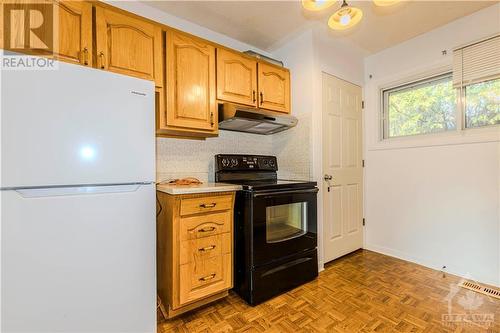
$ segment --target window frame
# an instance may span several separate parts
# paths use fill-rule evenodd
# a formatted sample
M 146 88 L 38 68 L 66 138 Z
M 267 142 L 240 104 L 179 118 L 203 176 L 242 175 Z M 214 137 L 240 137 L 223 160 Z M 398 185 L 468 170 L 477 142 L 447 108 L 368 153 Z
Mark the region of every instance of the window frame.
M 456 91 L 456 106 L 454 111 L 455 117 L 455 128 L 453 129 L 443 130 L 432 132 L 402 135 L 389 136 L 389 119 L 388 100 L 390 92 L 395 92 L 407 90 L 410 90 L 415 87 L 424 85 L 428 83 L 436 82 L 448 78 L 452 81 L 453 77 L 453 72 L 449 70 L 443 72 L 437 73 L 409 81 L 396 84 L 386 87 L 380 89 L 381 99 L 380 97 L 381 105 L 381 126 L 380 137 L 382 141 L 405 138 L 422 136 L 437 135 L 455 132 L 459 130 L 463 123 L 459 113 L 459 106 L 461 103 L 461 99 L 459 95 L 460 91 Z
M 465 96 L 466 90 L 464 87 L 456 88 L 456 103 L 455 116 L 456 126 L 455 130 L 449 130 L 400 136 L 395 136 L 389 137 L 386 128 L 388 131 L 388 114 L 386 108 L 386 97 L 384 92 L 396 89 L 400 87 L 403 88 L 417 85 L 420 83 L 449 75 L 454 72 L 448 65 L 443 67 L 418 74 L 402 76 L 399 80 L 384 84 L 378 86 L 379 93 L 378 98 L 379 102 L 379 111 L 377 116 L 379 120 L 378 142 L 377 146 L 383 149 L 386 144 L 400 142 L 400 146 L 432 146 L 436 144 L 430 142 L 438 138 L 453 138 L 450 140 L 443 140 L 443 142 L 492 142 L 500 140 L 500 136 L 497 134 L 500 124 L 480 126 L 478 127 L 466 127 L 466 101 Z M 461 139 L 455 139 L 458 135 Z M 407 142 L 415 142 L 408 145 Z

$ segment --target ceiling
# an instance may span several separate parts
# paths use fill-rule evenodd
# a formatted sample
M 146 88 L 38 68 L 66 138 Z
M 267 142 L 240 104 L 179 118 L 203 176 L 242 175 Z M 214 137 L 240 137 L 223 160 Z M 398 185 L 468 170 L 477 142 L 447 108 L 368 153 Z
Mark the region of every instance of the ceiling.
M 496 1 L 405 1 L 390 7 L 377 7 L 370 1 L 349 1 L 349 3 L 362 9 L 364 15 L 360 24 L 349 31 L 343 32 L 334 32 L 325 28 L 329 16 L 340 6 L 341 2 L 319 13 L 311 13 L 303 9 L 299 1 L 145 1 L 148 5 L 208 28 L 266 51 L 271 52 L 299 33 L 311 28 L 316 29 L 333 40 L 337 39 L 346 40 L 356 45 L 368 54 L 376 52 L 426 32 L 459 18 L 496 3 Z

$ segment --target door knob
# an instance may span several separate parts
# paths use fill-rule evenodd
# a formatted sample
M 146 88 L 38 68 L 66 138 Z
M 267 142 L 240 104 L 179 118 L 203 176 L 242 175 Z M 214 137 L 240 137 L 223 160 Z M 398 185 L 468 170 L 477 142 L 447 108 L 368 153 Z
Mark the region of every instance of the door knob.
M 324 180 L 327 181 L 329 181 L 333 179 L 333 176 L 331 175 L 325 174 L 324 176 Z

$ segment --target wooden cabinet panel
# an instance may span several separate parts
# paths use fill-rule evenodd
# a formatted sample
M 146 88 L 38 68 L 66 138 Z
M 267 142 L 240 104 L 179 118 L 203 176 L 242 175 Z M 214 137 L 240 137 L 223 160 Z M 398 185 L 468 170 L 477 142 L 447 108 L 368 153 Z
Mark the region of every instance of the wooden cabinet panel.
M 96 9 L 96 67 L 118 73 L 154 81 L 159 88 L 163 85 L 162 70 L 161 28 L 144 20 L 137 19 L 113 10 L 106 8 L 98 7 Z
M 232 241 L 230 232 L 227 232 L 222 234 L 213 236 L 181 241 L 180 246 L 179 264 L 183 265 L 192 262 L 197 262 L 211 258 L 216 256 L 220 256 L 224 254 L 231 253 L 231 249 Z
M 227 210 L 231 208 L 232 202 L 232 196 L 207 196 L 207 197 L 188 199 L 183 199 L 181 202 L 181 216 L 200 213 L 205 213 L 215 211 Z
M 36 7 L 36 10 L 41 12 L 41 15 L 34 15 L 32 24 L 40 27 L 36 29 L 36 33 L 31 33 L 29 40 L 30 45 L 24 45 L 27 41 L 25 32 L 26 24 L 25 20 L 14 19 L 11 12 L 11 22 L 7 29 L 5 36 L 17 36 L 17 39 L 9 40 L 5 40 L 5 46 L 3 42 L 4 33 L 0 38 L 0 48 L 10 48 L 15 51 L 40 56 L 44 56 L 53 57 L 58 60 L 81 65 L 92 66 L 92 5 L 90 2 L 78 1 L 61 1 L 41 0 L 37 2 L 25 0 L 18 0 L 15 2 L 7 2 L 6 4 L 17 5 L 16 9 L 22 9 L 28 11 Z M 53 30 L 51 24 L 42 24 L 46 20 L 54 21 Z M 23 3 L 27 5 L 23 9 Z
M 220 256 L 179 266 L 180 268 L 180 279 L 179 302 L 179 306 L 189 303 L 196 300 L 204 298 L 228 289 L 232 287 L 231 273 L 232 274 L 231 254 L 227 254 Z
M 290 112 L 290 72 L 286 69 L 259 62 L 258 67 L 259 100 L 259 107 L 271 110 L 288 113 Z
M 168 31 L 166 36 L 167 86 L 167 126 L 209 131 L 217 131 L 217 113 L 215 95 L 215 50 L 214 46 L 202 40 L 178 32 Z
M 93 52 L 92 43 L 92 6 L 90 3 L 81 1 L 57 1 L 53 3 L 57 6 L 58 18 L 58 34 L 56 35 L 54 55 L 58 59 L 62 61 L 79 64 L 87 66 L 92 66 L 93 59 L 92 56 Z
M 198 215 L 180 218 L 180 239 L 182 240 L 195 239 L 223 233 L 231 230 L 230 224 L 231 220 L 230 211 L 225 211 L 227 212 Z M 232 201 L 230 203 L 232 206 Z
M 246 57 L 240 54 L 226 50 L 218 47 L 217 52 L 217 99 L 252 106 L 257 106 L 257 61 Z

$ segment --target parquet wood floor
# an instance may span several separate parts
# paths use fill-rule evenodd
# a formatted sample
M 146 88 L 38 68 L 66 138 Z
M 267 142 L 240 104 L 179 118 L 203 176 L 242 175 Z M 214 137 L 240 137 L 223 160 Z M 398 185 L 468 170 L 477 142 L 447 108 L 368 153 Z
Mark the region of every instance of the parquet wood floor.
M 460 278 L 404 261 L 366 250 L 361 250 L 328 264 L 317 280 L 313 281 L 255 307 L 249 306 L 235 294 L 231 293 L 227 298 L 168 321 L 158 323 L 158 333 L 177 332 L 287 332 L 466 332 L 500 332 L 500 301 L 456 287 Z M 451 314 L 465 315 L 466 320 L 476 319 L 472 322 L 443 322 L 442 318 L 443 314 L 448 314 L 448 303 L 451 304 Z M 485 321 L 481 314 L 489 314 Z M 494 320 L 488 322 L 493 314 Z

